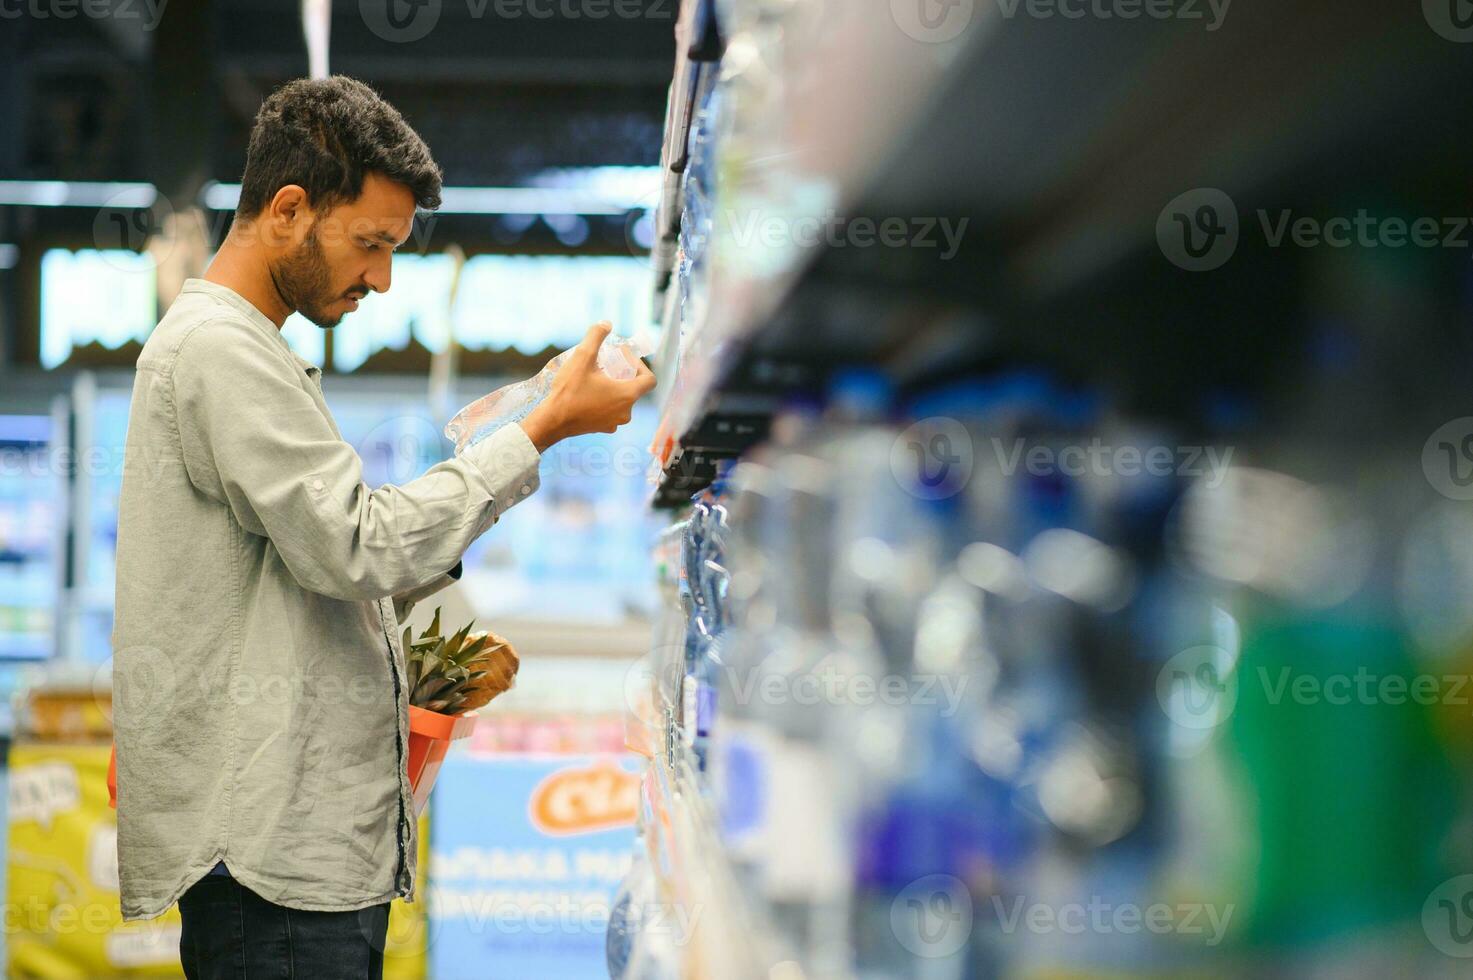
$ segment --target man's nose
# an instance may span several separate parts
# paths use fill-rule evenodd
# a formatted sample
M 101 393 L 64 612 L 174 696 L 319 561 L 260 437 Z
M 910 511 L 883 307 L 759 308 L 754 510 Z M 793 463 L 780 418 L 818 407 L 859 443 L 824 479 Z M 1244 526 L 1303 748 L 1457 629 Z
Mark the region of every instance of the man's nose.
M 383 293 L 389 290 L 392 278 L 391 263 L 391 257 L 386 254 L 382 260 L 373 262 L 365 272 L 363 279 L 366 285 L 375 292 Z

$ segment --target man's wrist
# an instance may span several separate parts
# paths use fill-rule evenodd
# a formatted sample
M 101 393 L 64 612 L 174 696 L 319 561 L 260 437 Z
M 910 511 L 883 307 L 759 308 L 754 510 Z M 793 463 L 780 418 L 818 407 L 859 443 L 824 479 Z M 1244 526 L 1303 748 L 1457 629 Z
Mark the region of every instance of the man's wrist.
M 524 432 L 540 454 L 544 452 L 562 439 L 561 430 L 562 426 L 560 416 L 550 398 L 540 403 L 520 424 Z

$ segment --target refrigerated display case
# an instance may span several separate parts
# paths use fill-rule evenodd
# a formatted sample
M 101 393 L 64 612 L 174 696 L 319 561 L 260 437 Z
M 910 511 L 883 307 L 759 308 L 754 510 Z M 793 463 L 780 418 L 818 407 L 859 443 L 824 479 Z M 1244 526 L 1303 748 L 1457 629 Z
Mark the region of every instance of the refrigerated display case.
M 83 663 L 102 664 L 112 656 L 112 643 L 118 510 L 131 395 L 131 390 L 97 386 L 89 381 L 74 387 L 74 402 L 81 417 L 76 428 L 82 463 L 78 473 L 79 524 L 76 530 L 85 549 L 78 579 L 74 649 L 69 653 Z
M 0 660 L 31 660 L 49 657 L 54 649 L 53 629 L 62 558 L 61 545 L 65 498 L 57 469 L 56 438 L 52 417 L 44 415 L 0 415 Z

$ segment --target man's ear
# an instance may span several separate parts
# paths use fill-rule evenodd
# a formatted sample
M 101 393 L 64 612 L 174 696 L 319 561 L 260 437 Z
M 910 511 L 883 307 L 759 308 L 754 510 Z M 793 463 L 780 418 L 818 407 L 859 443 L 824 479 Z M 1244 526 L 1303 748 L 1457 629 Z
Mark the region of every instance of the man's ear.
M 287 184 L 278 190 L 265 209 L 265 215 L 269 229 L 267 233 L 270 244 L 278 246 L 283 245 L 294 239 L 301 222 L 311 216 L 311 210 L 307 193 L 301 185 Z

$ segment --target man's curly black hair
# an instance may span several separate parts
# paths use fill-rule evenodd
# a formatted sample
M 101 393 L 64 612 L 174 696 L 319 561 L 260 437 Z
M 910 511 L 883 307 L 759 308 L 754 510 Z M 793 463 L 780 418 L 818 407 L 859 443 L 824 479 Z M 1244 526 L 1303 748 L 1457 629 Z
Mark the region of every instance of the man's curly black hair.
M 268 97 L 257 114 L 251 134 L 236 216 L 246 220 L 259 214 L 282 187 L 294 183 L 306 190 L 311 207 L 321 212 L 354 200 L 361 194 L 365 175 L 371 171 L 409 187 L 421 209 L 433 210 L 439 207 L 443 175 L 426 145 L 396 109 L 365 84 L 348 76 L 337 75 L 321 80 L 298 79 L 284 85 Z

